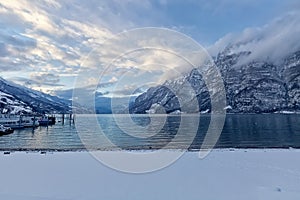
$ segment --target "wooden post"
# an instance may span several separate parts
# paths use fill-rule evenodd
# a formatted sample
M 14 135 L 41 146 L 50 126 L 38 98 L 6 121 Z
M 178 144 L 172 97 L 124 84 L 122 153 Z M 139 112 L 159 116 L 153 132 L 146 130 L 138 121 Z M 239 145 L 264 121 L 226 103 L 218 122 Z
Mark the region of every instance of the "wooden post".
M 35 129 L 35 123 L 36 119 L 34 115 L 33 120 L 33 129 Z
M 19 128 L 21 128 L 21 124 L 22 116 L 20 114 L 19 119 Z
M 64 117 L 65 117 L 63 113 L 62 115 L 62 123 L 64 126 Z

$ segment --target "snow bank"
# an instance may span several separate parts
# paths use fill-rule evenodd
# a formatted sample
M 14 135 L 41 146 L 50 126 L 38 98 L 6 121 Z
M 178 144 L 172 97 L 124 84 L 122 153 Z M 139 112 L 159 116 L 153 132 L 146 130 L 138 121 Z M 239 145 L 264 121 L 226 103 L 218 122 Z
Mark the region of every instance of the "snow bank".
M 0 199 L 11 200 L 64 200 L 68 199 L 77 200 L 122 199 L 138 200 L 167 199 L 203 199 L 207 200 L 220 199 L 240 200 L 267 199 L 296 199 L 300 197 L 300 150 L 214 150 L 209 156 L 202 160 L 197 159 L 198 152 L 188 152 L 174 164 L 162 170 L 153 173 L 137 175 L 121 173 L 104 166 L 94 159 L 86 152 L 49 153 L 44 154 L 19 152 L 8 155 L 0 154 Z M 119 152 L 106 152 L 111 155 Z

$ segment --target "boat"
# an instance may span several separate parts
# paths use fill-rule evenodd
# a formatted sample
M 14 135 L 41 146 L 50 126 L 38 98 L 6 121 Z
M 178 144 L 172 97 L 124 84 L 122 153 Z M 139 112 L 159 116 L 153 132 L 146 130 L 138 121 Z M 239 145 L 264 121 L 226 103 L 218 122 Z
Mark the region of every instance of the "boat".
M 56 122 L 56 118 L 52 116 L 45 116 L 41 117 L 38 121 L 39 125 L 42 126 L 54 125 Z
M 25 128 L 34 127 L 38 127 L 39 125 L 38 119 L 35 117 L 27 116 L 23 117 L 25 116 L 21 117 L 21 123 Z
M 0 115 L 0 124 L 13 129 L 20 129 L 30 127 L 35 127 L 39 126 L 39 124 L 37 118 L 33 116 L 14 115 L 13 115 Z
M 4 125 L 0 125 L 0 135 L 5 135 L 13 133 L 14 131 L 12 128 L 3 126 Z
M 48 126 L 49 125 L 49 121 L 47 117 L 43 117 L 39 119 L 38 122 L 40 126 Z
M 12 128 L 13 129 L 19 129 L 32 127 L 36 127 L 40 125 L 43 126 L 54 125 L 56 121 L 56 120 L 55 116 L 46 116 L 46 115 L 39 118 L 35 116 L 25 115 L 1 115 L 0 113 L 0 125 L 1 125 Z
M 24 126 L 21 122 L 20 116 L 10 115 L 4 115 L 0 117 L 0 125 L 2 125 L 6 127 L 9 127 L 13 129 L 20 129 L 24 128 Z

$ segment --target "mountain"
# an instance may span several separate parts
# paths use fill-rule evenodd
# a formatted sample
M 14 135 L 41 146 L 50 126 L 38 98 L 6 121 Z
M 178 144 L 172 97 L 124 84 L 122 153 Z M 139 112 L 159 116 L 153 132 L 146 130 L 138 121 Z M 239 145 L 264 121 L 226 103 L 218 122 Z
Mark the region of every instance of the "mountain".
M 226 95 L 227 105 L 223 107 L 229 112 L 236 113 L 264 113 L 290 111 L 295 112 L 300 112 L 300 20 L 300 13 L 289 13 L 273 20 L 269 23 L 260 27 L 253 27 L 247 28 L 240 32 L 230 33 L 221 38 L 214 44 L 207 49 L 220 73 L 223 79 Z M 184 110 L 191 113 L 198 112 L 209 112 L 211 109 L 211 105 L 209 93 L 201 74 L 204 70 L 205 74 L 209 74 L 209 65 L 205 64 L 194 69 L 186 75 L 172 80 L 167 80 L 164 84 L 148 89 L 148 91 L 137 97 L 134 103 L 130 108 L 130 113 L 161 112 L 162 106 L 167 113 L 182 110 L 184 105 Z M 186 90 L 186 85 L 190 85 L 196 94 L 196 99 L 190 95 L 190 91 Z M 199 105 L 199 110 L 192 107 L 196 100 Z M 221 86 L 215 85 L 212 90 L 220 91 Z M 211 80 L 208 81 L 215 81 L 209 76 Z M 178 95 L 182 98 L 178 100 Z
M 95 98 L 95 105 L 96 113 L 99 114 L 105 114 L 120 113 L 124 113 L 124 109 L 125 111 L 128 107 L 128 99 L 124 97 L 114 97 L 114 98 L 99 96 L 96 95 Z M 134 102 L 135 97 L 133 97 L 130 99 L 129 106 Z
M 37 91 L 22 86 L 6 80 L 0 77 L 0 112 L 6 114 L 26 114 L 35 112 L 36 113 L 67 113 L 71 111 L 71 101 Z
M 128 99 L 125 97 L 107 97 L 100 92 L 94 91 L 94 90 L 87 87 L 88 88 L 77 88 L 77 93 L 79 94 L 88 96 L 87 100 L 88 99 L 94 99 L 94 102 L 93 102 L 81 102 L 83 107 L 84 106 L 90 109 L 85 112 L 86 113 L 90 113 L 94 110 L 95 113 L 100 114 L 110 114 L 114 112 L 121 113 L 125 112 L 123 111 L 128 108 Z M 73 89 L 70 89 L 66 90 L 60 90 L 54 91 L 55 95 L 64 99 L 69 99 L 76 98 L 78 97 L 73 97 Z M 132 96 L 130 99 L 130 103 L 129 104 L 133 103 L 136 96 Z M 93 108 L 92 109 L 91 105 L 95 104 L 95 107 Z M 112 102 L 113 100 L 113 104 L 112 106 Z
M 274 61 L 266 59 L 265 61 L 248 59 L 252 56 L 253 52 L 249 51 L 233 51 L 237 46 L 228 46 L 225 50 L 217 54 L 214 61 L 222 76 L 224 83 L 227 99 L 227 104 L 226 108 L 228 112 L 237 113 L 265 113 L 285 111 L 300 111 L 300 51 L 293 52 L 282 59 Z M 167 81 L 162 85 L 148 89 L 148 91 L 136 98 L 135 102 L 130 109 L 131 113 L 138 113 L 155 112 L 157 105 L 163 106 L 167 113 L 182 109 L 175 94 L 180 93 L 183 85 L 188 84 L 192 86 L 196 94 L 199 105 L 199 110 L 188 110 L 188 112 L 209 112 L 211 108 L 210 97 L 204 81 L 201 75 L 200 68 L 206 67 L 200 66 L 191 71 L 187 76 L 181 77 L 174 80 Z M 188 97 L 182 101 L 184 105 L 189 105 L 194 100 Z

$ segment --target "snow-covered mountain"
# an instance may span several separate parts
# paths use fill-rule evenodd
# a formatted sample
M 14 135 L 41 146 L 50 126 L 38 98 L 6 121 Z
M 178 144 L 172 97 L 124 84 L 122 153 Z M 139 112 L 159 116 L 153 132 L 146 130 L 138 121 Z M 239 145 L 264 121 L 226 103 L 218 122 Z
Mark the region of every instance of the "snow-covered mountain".
M 209 55 L 212 55 L 214 61 L 222 76 L 226 92 L 227 104 L 226 108 L 228 112 L 241 113 L 262 113 L 286 111 L 300 111 L 300 15 L 297 13 L 290 13 L 280 18 L 276 19 L 262 27 L 248 28 L 240 33 L 231 33 L 218 40 L 215 44 L 208 48 Z M 194 108 L 186 109 L 190 112 L 205 112 L 211 109 L 210 97 L 204 81 L 201 74 L 201 70 L 210 68 L 204 65 L 191 71 L 188 75 L 167 81 L 162 85 L 148 89 L 148 91 L 136 98 L 135 102 L 129 110 L 133 113 L 144 113 L 157 107 L 161 109 L 162 105 L 167 113 L 180 110 L 182 106 L 192 105 L 194 100 L 187 95 L 179 101 L 184 105 L 180 105 L 176 95 L 184 92 L 184 85 L 191 85 L 196 94 L 199 105 L 199 110 L 194 110 Z M 215 89 L 220 89 L 218 85 Z M 169 89 L 172 88 L 173 92 Z
M 70 112 L 71 108 L 71 101 L 66 100 L 37 91 L 22 86 L 6 80 L 0 77 L 0 113 L 11 114 L 21 114 L 21 113 L 25 114 L 34 112 L 39 113 L 65 113 Z
M 228 112 L 241 113 L 265 113 L 283 111 L 300 111 L 300 50 L 289 55 L 282 60 L 279 65 L 266 61 L 265 62 L 252 60 L 245 64 L 238 65 L 239 61 L 251 55 L 251 52 L 246 52 L 232 53 L 228 48 L 226 50 L 218 54 L 215 60 L 216 65 L 220 71 L 223 79 L 227 98 L 227 106 Z M 196 93 L 200 109 L 198 110 L 189 110 L 189 112 L 204 112 L 211 109 L 209 94 L 202 77 L 199 69 L 193 69 L 188 76 L 182 77 L 172 81 L 166 81 L 163 85 L 151 88 L 145 93 L 138 97 L 130 109 L 132 113 L 145 113 L 154 105 L 162 105 L 168 113 L 181 109 L 179 102 L 175 94 L 169 88 L 178 93 L 182 90 L 182 85 L 189 84 L 192 86 Z M 186 105 L 190 105 L 193 99 L 186 98 L 182 102 Z

